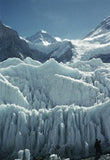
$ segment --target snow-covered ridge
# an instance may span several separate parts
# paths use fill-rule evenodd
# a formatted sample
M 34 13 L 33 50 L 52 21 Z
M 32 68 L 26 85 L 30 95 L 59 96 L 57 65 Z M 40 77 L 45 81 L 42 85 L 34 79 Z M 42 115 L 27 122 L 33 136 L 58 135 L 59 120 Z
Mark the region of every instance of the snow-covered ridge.
M 42 31 L 37 32 L 36 34 L 31 36 L 32 37 L 27 37 L 26 39 L 31 42 L 31 43 L 36 44 L 47 46 L 51 44 L 51 43 L 55 43 L 56 41 L 56 39 L 48 34 L 46 31 L 40 30 Z
M 97 26 L 93 31 L 86 35 L 88 36 L 85 37 L 93 37 L 103 34 L 107 34 L 105 33 L 110 32 L 110 16 L 106 18 L 98 25 Z
M 83 61 L 88 60 L 94 58 L 101 58 L 105 63 L 110 62 L 110 57 L 109 59 L 110 55 L 110 17 L 108 17 L 102 21 L 95 29 L 88 34 L 87 35 L 84 39 L 80 40 L 73 40 L 71 41 L 72 43 L 75 47 L 76 52 L 75 56 L 73 55 L 72 59 L 74 60 L 72 61 L 83 60 Z

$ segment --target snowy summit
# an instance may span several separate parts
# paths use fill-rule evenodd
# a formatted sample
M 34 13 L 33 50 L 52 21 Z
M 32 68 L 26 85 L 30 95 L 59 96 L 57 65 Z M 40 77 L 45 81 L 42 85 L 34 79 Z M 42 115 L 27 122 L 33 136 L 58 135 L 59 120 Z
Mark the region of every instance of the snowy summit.
M 30 36 L 32 37 L 27 37 L 26 39 L 34 43 L 37 43 L 45 45 L 47 44 L 54 43 L 56 42 L 55 38 L 54 38 L 47 33 L 46 31 L 42 30 L 36 33 L 37 34 Z

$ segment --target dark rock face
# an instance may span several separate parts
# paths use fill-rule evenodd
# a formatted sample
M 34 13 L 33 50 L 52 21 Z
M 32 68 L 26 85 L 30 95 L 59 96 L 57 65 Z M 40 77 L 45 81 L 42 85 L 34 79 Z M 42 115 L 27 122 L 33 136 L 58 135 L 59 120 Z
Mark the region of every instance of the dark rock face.
M 50 57 L 55 59 L 59 62 L 65 62 L 70 61 L 74 53 L 73 54 L 73 49 L 75 53 L 75 49 L 74 46 L 70 43 L 72 42 L 67 42 L 65 48 L 66 48 L 67 45 L 68 49 L 67 50 L 65 49 L 65 51 L 61 56 L 57 57 L 58 56 L 54 57 L 52 54 L 55 52 L 53 51 L 50 56 Z
M 15 31 L 8 27 L 4 25 L 0 22 L 0 61 L 2 61 L 10 57 L 17 57 L 23 59 L 28 56 L 31 57 L 32 57 L 32 51 L 30 50 L 28 45 L 24 40 L 20 39 L 16 31 Z
M 70 61 L 73 55 L 73 53 L 70 47 L 66 52 L 59 57 L 56 57 L 52 56 L 52 55 L 54 51 L 50 52 L 52 53 L 46 54 L 41 52 L 37 50 L 32 50 L 32 58 L 41 62 L 45 62 L 47 60 L 51 58 L 54 58 L 56 61 L 61 62 L 65 62 Z
M 68 49 L 69 50 L 64 53 L 66 54 L 64 54 L 55 60 L 57 60 L 59 62 L 65 62 L 70 61 L 73 55 L 73 53 L 71 49 L 72 48 Z
M 49 59 L 49 56 L 44 53 L 40 52 L 41 51 L 31 49 L 32 53 L 32 58 L 35 60 L 37 60 L 41 62 L 44 62 Z
M 94 58 L 99 58 L 105 63 L 110 63 L 110 53 L 106 54 L 105 55 L 103 54 L 102 54 Z

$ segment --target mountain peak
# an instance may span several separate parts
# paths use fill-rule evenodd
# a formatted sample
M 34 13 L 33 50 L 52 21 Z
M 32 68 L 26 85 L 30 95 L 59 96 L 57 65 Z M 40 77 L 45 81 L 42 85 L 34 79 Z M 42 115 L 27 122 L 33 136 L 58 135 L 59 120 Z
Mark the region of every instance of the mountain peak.
M 97 27 L 85 36 L 85 38 L 92 37 L 93 37 L 104 34 L 110 32 L 110 16 L 109 16 L 103 20 L 98 26 L 97 24 Z
M 109 16 L 103 20 L 106 22 L 110 22 L 110 16 Z
M 44 30 L 40 30 L 39 33 L 41 33 L 44 34 L 42 33 L 46 34 L 48 33 Z
M 50 35 L 45 31 L 43 30 L 41 30 L 39 31 L 35 34 L 31 36 L 26 38 L 27 40 L 33 43 L 40 44 L 49 44 L 57 42 L 56 41 L 56 39 Z
M 14 36 L 18 37 L 18 35 L 16 31 L 12 29 L 10 29 L 12 28 L 4 24 L 0 21 L 0 38 L 4 39 L 3 38 L 3 37 L 10 36 Z
M 104 30 L 110 30 L 110 16 L 109 16 L 103 20 L 96 28 L 96 29 L 99 28 L 103 29 Z

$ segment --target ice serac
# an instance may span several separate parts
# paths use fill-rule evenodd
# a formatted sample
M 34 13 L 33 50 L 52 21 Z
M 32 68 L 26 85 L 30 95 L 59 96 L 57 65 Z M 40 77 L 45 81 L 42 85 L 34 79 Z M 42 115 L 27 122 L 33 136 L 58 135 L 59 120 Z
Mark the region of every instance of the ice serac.
M 96 137 L 101 139 L 102 147 L 103 152 L 110 151 L 109 145 L 110 145 L 110 97 L 110 64 L 105 64 L 99 59 L 93 59 L 85 62 L 81 61 L 74 63 L 70 68 L 65 64 L 59 63 L 53 59 L 51 59 L 42 64 L 28 57 L 22 61 L 17 58 L 12 58 L 0 63 L 0 151 L 2 159 L 8 159 L 13 160 L 12 156 L 17 157 L 17 152 L 20 150 L 29 149 L 32 156 L 41 156 L 49 154 L 57 154 L 63 157 L 77 158 L 89 156 L 94 154 L 94 144 Z
M 56 153 L 62 157 L 79 158 L 82 156 L 86 156 L 94 154 L 94 144 L 96 136 L 102 140 L 102 150 L 107 151 L 106 148 L 109 149 L 110 141 L 109 131 L 110 131 L 109 123 L 110 119 L 110 100 L 109 102 L 96 106 L 89 108 L 82 108 L 74 105 L 68 106 L 60 106 L 55 108 L 51 110 L 39 110 L 39 112 L 36 110 L 32 110 L 30 111 L 18 106 L 12 105 L 1 105 L 0 108 L 0 149 L 5 152 L 9 154 L 11 150 L 18 151 L 22 149 L 26 148 L 30 149 L 32 155 L 40 156 L 49 154 Z
M 28 56 L 29 58 L 29 56 L 32 57 L 32 53 L 31 50 L 30 50 L 28 45 L 24 40 L 20 39 L 17 33 L 17 32 L 5 25 L 0 22 L 0 61 L 2 61 L 10 57 L 17 57 L 23 59 Z
M 31 64 L 32 65 L 25 63 L 21 63 L 15 66 L 11 66 L 7 68 L 1 69 L 1 74 L 6 77 L 9 82 L 13 85 L 18 87 L 19 89 L 27 99 L 30 104 L 31 105 L 35 108 L 37 109 L 42 108 L 52 108 L 57 105 L 62 105 L 67 104 L 69 105 L 73 103 L 77 105 L 83 106 L 87 106 L 88 107 L 94 105 L 95 102 L 96 104 L 98 93 L 100 96 L 99 90 L 97 87 L 82 80 L 80 79 L 83 77 L 83 73 L 77 70 L 78 69 L 73 69 L 65 66 L 62 64 L 60 64 L 53 59 L 52 59 L 50 60 L 49 60 L 45 63 L 41 65 L 36 66 Z M 85 91 L 85 94 L 83 94 L 83 91 Z
M 6 78 L 0 74 L 0 104 L 14 104 L 22 106 L 26 108 L 30 107 L 29 106 L 29 104 L 26 99 L 22 94 L 19 89 L 20 88 L 18 88 L 14 86 L 6 80 Z

